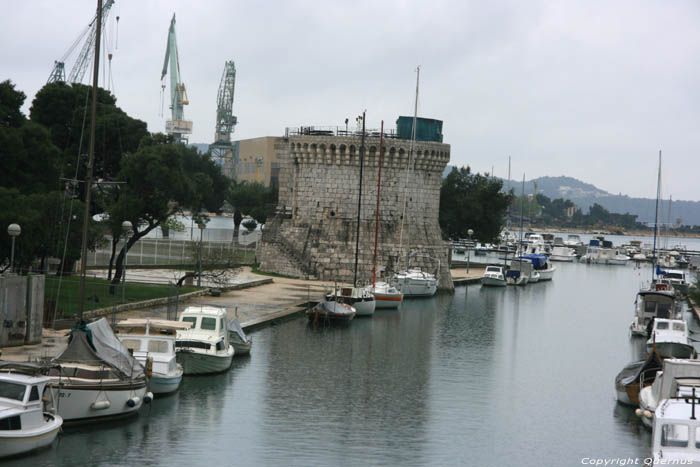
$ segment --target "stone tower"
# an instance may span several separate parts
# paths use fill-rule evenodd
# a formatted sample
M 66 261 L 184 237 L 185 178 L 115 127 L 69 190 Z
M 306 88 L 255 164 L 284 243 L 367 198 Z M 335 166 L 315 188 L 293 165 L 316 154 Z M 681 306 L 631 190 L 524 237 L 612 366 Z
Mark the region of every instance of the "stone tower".
M 258 256 L 261 270 L 297 277 L 311 277 L 329 281 L 352 282 L 354 274 L 360 166 L 361 136 L 329 132 L 312 132 L 285 137 L 279 147 L 278 158 L 280 162 L 278 212 L 265 226 Z M 438 273 L 440 290 L 453 290 L 453 285 L 448 266 L 448 247 L 442 239 L 438 221 L 440 190 L 443 171 L 449 160 L 450 145 L 436 142 L 416 142 L 410 172 L 409 165 L 410 140 L 385 137 L 379 209 L 379 238 L 377 250 L 377 269 L 395 272 L 406 267 L 406 248 L 410 238 L 411 267 L 420 266 L 426 271 Z M 371 284 L 375 238 L 380 137 L 370 132 L 365 141 L 360 230 L 358 280 L 362 284 Z M 404 209 L 406 199 L 406 222 L 402 222 Z

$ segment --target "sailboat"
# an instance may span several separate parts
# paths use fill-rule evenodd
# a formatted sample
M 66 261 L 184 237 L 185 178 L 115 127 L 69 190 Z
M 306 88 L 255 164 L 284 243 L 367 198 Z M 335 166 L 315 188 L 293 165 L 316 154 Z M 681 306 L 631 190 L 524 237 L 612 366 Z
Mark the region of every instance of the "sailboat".
M 361 218 L 362 194 L 362 190 L 364 159 L 365 122 L 366 112 L 363 112 L 362 119 L 362 131 L 360 153 L 359 187 L 357 217 L 355 261 L 353 286 L 336 288 L 332 293 L 326 295 L 326 300 L 340 302 L 350 305 L 355 308 L 356 316 L 372 316 L 376 308 L 376 300 L 374 295 L 369 287 L 358 287 L 358 270 L 359 248 L 359 242 Z
M 437 292 L 438 280 L 435 274 L 424 271 L 418 267 L 410 268 L 410 258 L 416 254 L 412 255 L 410 251 L 410 220 L 407 224 L 407 236 L 406 269 L 398 272 L 392 278 L 390 282 L 407 297 L 413 297 L 432 296 Z M 407 193 L 416 138 L 417 124 L 417 114 L 420 66 L 417 70 L 416 90 L 411 140 L 404 196 L 404 206 L 402 220 L 402 233 L 403 231 L 403 223 L 406 218 L 407 210 Z
M 384 123 L 382 120 L 380 132 L 380 148 L 378 168 L 377 201 L 375 216 L 375 240 L 373 262 L 373 279 L 371 291 L 375 298 L 376 302 L 376 308 L 387 309 L 398 309 L 403 300 L 403 293 L 389 283 L 381 281 L 379 282 L 376 281 L 376 262 L 378 242 L 379 220 L 380 195 L 381 191 L 381 176 L 383 157 L 383 133 Z
M 82 233 L 80 283 L 78 305 L 78 315 L 80 319 L 71 332 L 68 347 L 52 363 L 56 365 L 49 371 L 50 381 L 48 385 L 54 402 L 53 410 L 64 419 L 65 423 L 120 417 L 137 413 L 143 403 L 152 401 L 153 393 L 147 393 L 147 379 L 144 369 L 120 342 L 104 318 L 88 325 L 82 320 L 85 298 L 85 281 L 87 250 L 87 234 L 90 217 L 92 183 L 94 162 L 97 97 L 103 8 L 101 0 L 97 1 L 95 51 L 93 77 L 89 157 L 85 184 L 86 193 Z

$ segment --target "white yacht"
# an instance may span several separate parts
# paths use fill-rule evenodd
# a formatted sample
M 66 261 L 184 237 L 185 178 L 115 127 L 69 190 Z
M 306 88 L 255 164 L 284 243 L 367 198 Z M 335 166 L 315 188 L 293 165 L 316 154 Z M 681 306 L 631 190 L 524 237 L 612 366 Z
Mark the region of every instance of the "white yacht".
M 117 334 L 122 343 L 132 354 L 138 362 L 142 364 L 149 374 L 149 389 L 156 395 L 163 395 L 178 391 L 183 375 L 183 367 L 177 363 L 175 347 L 176 331 L 189 329 L 193 324 L 188 322 L 153 319 L 128 319 L 117 323 Z
M 579 235 L 575 234 L 569 234 L 563 244 L 569 247 L 575 248 L 579 246 L 583 246 L 584 243 L 582 241 Z
M 688 295 L 689 285 L 686 275 L 684 271 L 679 269 L 669 269 L 661 271 L 663 273 L 662 278 L 670 283 L 672 287 L 683 295 Z
M 60 416 L 44 411 L 43 395 L 50 378 L 45 376 L 22 374 L 11 371 L 7 372 L 3 371 L 0 375 L 0 458 L 22 454 L 48 446 L 52 443 L 60 431 L 63 421 Z
M 507 284 L 503 267 L 499 266 L 492 266 L 487 266 L 481 279 L 482 286 L 506 286 Z
M 659 406 L 654 415 L 652 434 L 652 457 L 648 465 L 687 465 L 700 465 L 700 418 L 699 394 L 695 393 L 688 397 L 665 399 Z
M 216 373 L 226 371 L 231 366 L 234 349 L 229 340 L 227 312 L 223 308 L 208 306 L 191 306 L 182 311 L 179 321 L 193 323 L 190 329 L 177 331 L 176 339 L 177 361 L 182 365 L 185 375 Z
M 52 410 L 62 417 L 65 423 L 87 422 L 122 417 L 137 414 L 143 403 L 150 403 L 153 394 L 147 393 L 147 381 L 144 369 L 121 343 L 112 330 L 105 318 L 89 324 L 79 323 L 72 329 L 68 347 L 51 362 L 56 365 L 49 370 L 51 395 L 48 410 Z
M 372 316 L 376 308 L 376 300 L 374 294 L 371 292 L 370 287 L 341 287 L 326 295 L 326 301 L 339 301 L 350 305 L 356 309 L 356 316 Z
M 652 427 L 655 410 L 663 400 L 678 397 L 690 397 L 694 387 L 700 397 L 700 360 L 666 359 L 663 362 L 663 371 L 657 371 L 653 384 L 641 389 L 639 396 L 639 407 L 635 412 L 641 419 L 643 424 L 650 428 Z
M 666 290 L 665 284 L 654 284 L 653 288 L 646 288 L 639 291 L 635 303 L 635 312 L 633 321 L 630 326 L 631 331 L 633 335 L 645 336 L 649 337 L 651 329 L 650 322 L 656 318 L 675 319 L 681 319 L 682 315 L 682 311 L 678 303 L 676 302 L 674 293 L 670 290 Z
M 399 308 L 403 300 L 403 293 L 393 286 L 386 282 L 376 282 L 374 287 L 370 289 L 376 300 L 376 309 L 395 309 Z
M 651 336 L 647 342 L 647 350 L 651 351 L 654 347 L 662 358 L 694 358 L 696 353 L 692 344 L 688 338 L 688 332 L 686 322 L 682 320 L 675 320 L 658 318 L 654 320 Z
M 572 262 L 576 259 L 576 255 L 575 251 L 571 248 L 567 246 L 553 246 L 552 253 L 549 258 L 552 261 L 568 262 Z
M 436 294 L 438 281 L 435 275 L 423 271 L 419 268 L 411 268 L 406 271 L 398 272 L 392 279 L 392 283 L 397 289 L 403 293 L 404 297 L 413 297 L 432 296 Z

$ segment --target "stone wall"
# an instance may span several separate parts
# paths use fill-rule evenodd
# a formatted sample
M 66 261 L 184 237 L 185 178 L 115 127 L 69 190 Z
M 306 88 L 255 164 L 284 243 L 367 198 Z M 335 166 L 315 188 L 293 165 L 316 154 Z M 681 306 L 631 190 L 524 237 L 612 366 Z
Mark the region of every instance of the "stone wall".
M 12 274 L 0 276 L 0 347 L 39 343 L 41 340 L 43 321 L 44 295 L 44 275 L 38 275 L 20 276 Z
M 303 275 L 331 281 L 353 281 L 354 272 L 360 169 L 360 137 L 292 136 L 287 139 L 286 144 L 277 146 L 278 156 L 281 165 L 278 215 L 265 226 L 259 257 L 262 270 L 281 273 L 290 263 L 296 265 Z M 384 141 L 379 211 L 377 266 L 392 271 L 405 268 L 406 247 L 409 237 L 412 255 L 411 266 L 420 266 L 431 272 L 439 272 L 441 289 L 453 289 L 452 281 L 447 268 L 447 248 L 441 237 L 438 221 L 439 202 L 442 171 L 449 160 L 449 144 L 417 142 L 411 160 L 411 171 L 407 170 L 411 141 L 388 139 Z M 358 275 L 360 282 L 371 283 L 376 228 L 377 190 L 379 174 L 379 138 L 366 138 L 363 169 Z M 404 203 L 407 207 L 404 222 Z

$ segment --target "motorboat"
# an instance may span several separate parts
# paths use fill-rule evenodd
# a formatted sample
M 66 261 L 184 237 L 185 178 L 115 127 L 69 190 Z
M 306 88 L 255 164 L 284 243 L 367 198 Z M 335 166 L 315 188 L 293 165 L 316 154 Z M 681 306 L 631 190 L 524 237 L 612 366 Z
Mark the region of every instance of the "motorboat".
M 614 249 L 611 241 L 595 238 L 589 241 L 589 245 L 584 256 L 581 257 L 581 261 L 594 264 L 619 265 L 625 265 L 631 258 L 618 249 Z
M 403 300 L 403 294 L 395 287 L 386 282 L 376 282 L 374 287 L 370 289 L 374 296 L 376 301 L 376 309 L 394 309 L 399 308 Z
M 405 298 L 410 297 L 427 297 L 435 295 L 437 289 L 438 281 L 435 275 L 424 271 L 419 268 L 412 268 L 395 274 L 390 282 L 400 291 L 402 292 Z
M 654 347 L 662 358 L 694 358 L 696 353 L 694 348 L 688 337 L 688 331 L 686 322 L 682 320 L 656 318 L 653 322 L 652 334 L 647 343 L 647 350 L 651 351 Z
M 700 410 L 698 397 L 700 394 L 694 394 L 688 397 L 670 398 L 663 401 L 657 409 L 654 415 L 652 434 L 652 457 L 647 465 L 700 465 L 700 421 L 700 417 L 696 416 Z
M 229 341 L 234 348 L 234 355 L 236 356 L 249 355 L 252 345 L 252 339 L 246 335 L 237 316 L 235 316 L 228 324 Z
M 552 250 L 552 254 L 550 255 L 549 260 L 553 261 L 568 262 L 573 262 L 576 258 L 576 254 L 574 250 L 567 246 L 554 246 Z
M 62 353 L 51 361 L 52 366 L 49 370 L 50 381 L 48 387 L 51 393 L 50 404 L 47 409 L 60 415 L 66 424 L 94 421 L 136 415 L 144 402 L 150 402 L 152 394 L 147 392 L 147 380 L 144 368 L 131 354 L 115 335 L 106 319 L 102 318 L 86 325 L 83 321 L 76 324 L 71 331 L 68 346 Z
M 569 234 L 563 244 L 569 247 L 575 248 L 583 245 L 583 243 L 579 235 L 575 234 Z
M 661 277 L 666 281 L 671 284 L 674 289 L 678 291 L 682 295 L 688 295 L 689 285 L 686 275 L 684 271 L 679 269 L 671 269 L 663 270 L 657 267 L 657 274 Z
M 622 404 L 638 407 L 639 403 L 639 393 L 642 388 L 652 384 L 656 376 L 656 372 L 662 369 L 662 360 L 657 351 L 653 349 L 644 360 L 632 362 L 624 367 L 618 374 L 615 379 L 615 388 L 617 401 Z
M 678 397 L 690 397 L 694 388 L 700 397 L 700 360 L 672 359 L 665 359 L 663 363 L 663 371 L 657 371 L 653 384 L 642 389 L 639 396 L 639 409 L 635 412 L 641 419 L 643 424 L 649 428 L 652 428 L 655 410 L 663 400 Z
M 511 268 L 506 273 L 506 280 L 508 285 L 525 285 L 529 283 L 532 272 L 532 263 L 521 259 L 516 259 L 511 262 Z
M 522 256 L 522 258 L 531 262 L 533 267 L 533 270 L 530 278 L 530 282 L 545 281 L 552 280 L 556 267 L 550 264 L 547 257 L 548 256 L 540 254 L 539 255 L 533 254 Z
M 324 301 L 326 300 L 320 302 L 313 307 L 306 310 L 305 314 L 310 321 L 317 323 L 320 321 L 350 322 L 356 315 L 356 311 L 354 307 L 345 303 L 333 301 Z
M 222 308 L 210 306 L 189 306 L 181 314 L 179 321 L 193 323 L 190 329 L 177 331 L 176 340 L 176 353 L 178 362 L 182 365 L 185 375 L 220 373 L 227 370 L 231 367 L 234 349 L 229 340 L 227 312 Z
M 26 374 L 22 369 L 16 372 L 13 362 L 5 362 L 13 366 L 3 367 L 0 373 L 0 458 L 24 454 L 50 445 L 56 438 L 63 423 L 62 417 L 45 410 L 43 399 L 45 389 L 50 381 L 49 377 L 40 374 L 41 368 L 34 367 L 35 371 Z
M 651 337 L 651 323 L 657 318 L 670 319 L 676 320 L 682 318 L 682 310 L 679 302 L 677 302 L 674 293 L 663 284 L 656 284 L 651 288 L 643 289 L 638 292 L 635 302 L 635 312 L 633 321 L 630 326 L 632 335 Z
M 351 305 L 356 309 L 356 316 L 372 316 L 376 308 L 376 300 L 374 294 L 371 292 L 369 287 L 339 287 L 332 292 L 326 295 L 326 301 L 337 301 Z
M 482 286 L 506 286 L 507 284 L 504 272 L 504 268 L 500 266 L 487 266 L 481 279 Z
M 188 322 L 154 319 L 128 319 L 116 323 L 117 336 L 138 362 L 146 368 L 149 375 L 149 390 L 156 395 L 164 395 L 177 391 L 181 383 L 184 371 L 182 365 L 177 364 L 175 343 L 177 331 L 192 328 L 192 323 Z

